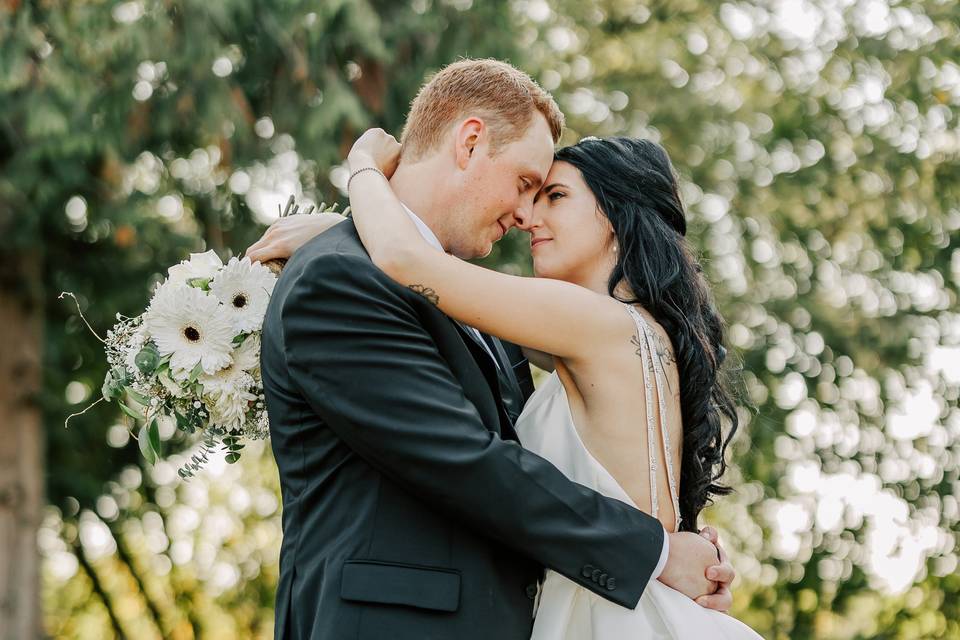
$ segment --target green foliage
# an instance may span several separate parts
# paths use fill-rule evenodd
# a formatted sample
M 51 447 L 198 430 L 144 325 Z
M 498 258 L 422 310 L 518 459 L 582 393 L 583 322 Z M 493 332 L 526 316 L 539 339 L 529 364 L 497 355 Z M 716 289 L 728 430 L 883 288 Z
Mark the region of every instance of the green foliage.
M 866 638 L 958 637 L 956 619 L 921 601 L 922 616 L 906 612 L 904 602 L 883 594 L 905 590 L 916 578 L 948 600 L 955 599 L 956 554 L 960 375 L 956 367 L 960 342 L 960 193 L 958 189 L 960 90 L 957 83 L 958 13 L 955 3 L 813 2 L 697 2 L 555 1 L 549 7 L 532 0 L 517 6 L 530 20 L 523 35 L 530 61 L 568 116 L 567 142 L 585 135 L 636 135 L 662 142 L 682 177 L 691 238 L 715 287 L 746 382 L 741 432 L 733 448 L 735 497 L 720 503 L 707 518 L 725 528 L 743 579 L 736 612 L 768 637 Z

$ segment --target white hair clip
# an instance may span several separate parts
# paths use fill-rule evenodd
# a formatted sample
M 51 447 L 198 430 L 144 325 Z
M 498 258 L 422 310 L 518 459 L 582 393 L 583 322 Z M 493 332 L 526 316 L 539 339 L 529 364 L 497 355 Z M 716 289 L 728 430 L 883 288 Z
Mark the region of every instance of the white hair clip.
M 580 139 L 579 143 L 580 143 L 593 140 L 600 141 L 600 138 L 590 135 L 592 136 L 587 136 Z

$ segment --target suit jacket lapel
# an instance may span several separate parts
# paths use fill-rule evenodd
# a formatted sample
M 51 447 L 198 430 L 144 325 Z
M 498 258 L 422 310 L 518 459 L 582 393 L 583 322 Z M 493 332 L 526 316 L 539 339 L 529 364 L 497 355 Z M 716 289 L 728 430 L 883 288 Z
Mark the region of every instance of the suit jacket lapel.
M 499 412 L 501 438 L 518 440 L 513 424 L 513 419 L 506 407 L 500 387 L 500 372 L 483 342 L 478 338 L 476 333 L 457 321 L 451 319 L 474 357 L 495 397 L 496 404 Z M 501 363 L 500 367 L 510 370 L 510 362 Z
M 484 352 L 488 361 L 490 358 L 490 353 L 487 351 L 488 347 L 479 337 L 479 332 L 458 321 L 454 320 L 454 321 L 461 333 Z
M 513 365 L 506 353 L 500 340 L 493 336 L 485 335 L 488 345 L 492 347 L 500 364 L 503 374 L 517 393 L 520 393 L 520 385 L 513 369 Z

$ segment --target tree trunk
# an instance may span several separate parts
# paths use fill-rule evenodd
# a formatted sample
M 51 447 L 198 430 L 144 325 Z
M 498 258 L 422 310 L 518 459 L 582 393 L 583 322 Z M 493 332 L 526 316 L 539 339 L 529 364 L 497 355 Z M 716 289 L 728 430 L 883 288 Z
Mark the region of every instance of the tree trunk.
M 41 519 L 43 500 L 43 446 L 42 415 L 39 399 L 41 388 L 42 306 L 40 302 L 41 281 L 40 256 L 8 255 L 0 280 L 0 639 L 23 640 L 43 637 L 40 601 L 40 562 L 37 544 L 37 532 Z

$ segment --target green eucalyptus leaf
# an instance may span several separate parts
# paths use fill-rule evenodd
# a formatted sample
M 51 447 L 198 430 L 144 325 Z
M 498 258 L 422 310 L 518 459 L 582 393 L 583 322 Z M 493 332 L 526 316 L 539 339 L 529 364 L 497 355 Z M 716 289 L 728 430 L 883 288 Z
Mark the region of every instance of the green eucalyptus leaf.
M 142 413 L 131 408 L 122 402 L 118 402 L 120 409 L 127 415 L 134 419 L 134 420 L 141 421 L 145 420 L 145 417 Z
M 159 352 L 155 346 L 148 343 L 136 354 L 134 361 L 138 369 L 145 375 L 151 375 L 157 368 L 160 365 L 161 359 Z
M 136 401 L 136 402 L 145 407 L 150 405 L 150 398 L 131 387 L 127 385 L 124 389 L 126 393 Z
M 123 390 L 123 378 L 118 379 L 116 369 L 115 368 L 108 371 L 105 377 L 101 390 L 102 395 L 105 400 L 109 402 L 121 398 Z
M 148 436 L 149 444 L 158 459 L 162 456 L 158 420 L 154 417 L 149 423 L 147 433 L 148 431 Z
M 141 428 L 137 436 L 139 449 L 145 460 L 150 464 L 155 464 L 157 460 L 156 454 L 150 443 L 149 426 L 148 424 L 144 424 Z M 152 420 L 150 424 L 154 424 L 156 420 Z

